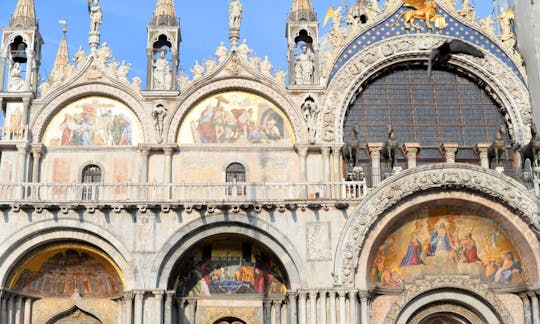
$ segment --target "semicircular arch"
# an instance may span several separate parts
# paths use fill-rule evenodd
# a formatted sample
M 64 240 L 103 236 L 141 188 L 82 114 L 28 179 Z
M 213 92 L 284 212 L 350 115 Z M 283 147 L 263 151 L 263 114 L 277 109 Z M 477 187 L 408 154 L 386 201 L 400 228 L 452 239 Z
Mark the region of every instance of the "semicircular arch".
M 286 93 L 275 88 L 253 80 L 247 79 L 225 79 L 212 82 L 204 85 L 199 88 L 191 89 L 189 93 L 180 101 L 181 103 L 172 114 L 171 122 L 164 131 L 168 136 L 168 140 L 171 144 L 176 142 L 180 131 L 181 125 L 188 113 L 200 102 L 216 94 L 229 91 L 240 91 L 253 94 L 261 97 L 273 104 L 285 115 L 293 129 L 295 139 L 297 144 L 308 143 L 307 129 L 298 106 L 288 98 Z
M 0 245 L 0 251 L 4 251 L 0 256 L 0 284 L 4 287 L 7 285 L 11 275 L 21 260 L 29 253 L 37 248 L 46 244 L 54 244 L 55 242 L 76 241 L 91 245 L 100 249 L 115 262 L 121 272 L 122 279 L 125 285 L 124 289 L 128 290 L 143 286 L 142 279 L 136 261 L 124 244 L 105 228 L 88 222 L 82 223 L 75 220 L 63 219 L 61 220 L 48 220 L 35 223 L 22 229 L 15 234 L 11 236 Z
M 319 116 L 320 140 L 327 143 L 340 143 L 343 139 L 343 127 L 346 114 L 350 104 L 361 90 L 361 86 L 375 74 L 397 64 L 414 61 L 427 61 L 429 57 L 429 50 L 442 42 L 452 38 L 439 35 L 425 35 L 421 34 L 396 37 L 375 43 L 350 59 L 345 63 L 330 82 L 323 105 L 323 113 Z M 485 58 L 478 58 L 462 55 L 454 55 L 450 63 L 473 77 L 483 81 L 486 85 L 486 89 L 491 89 L 502 108 L 508 115 L 514 132 L 513 138 L 516 143 L 525 143 L 531 136 L 529 129 L 532 120 L 528 89 L 512 69 L 490 53 L 484 51 Z
M 535 261 L 529 268 L 529 280 L 538 280 L 540 243 L 532 237 L 540 235 L 540 225 L 535 215 L 538 207 L 534 195 L 516 181 L 497 172 L 476 166 L 453 163 L 455 164 L 435 164 L 408 170 L 384 181 L 355 208 L 340 236 L 336 250 L 334 267 L 335 273 L 339 274 L 338 279 L 345 285 L 368 289 L 368 261 L 375 243 L 386 230 L 386 226 L 396 217 L 403 214 L 406 210 L 423 203 L 443 200 L 468 202 L 484 206 L 499 215 L 497 220 L 503 228 L 516 236 L 523 255 Z M 360 269 L 358 265 L 366 262 Z
M 291 241 L 272 225 L 263 221 L 242 215 L 216 215 L 202 220 L 196 220 L 184 226 L 171 237 L 159 250 L 152 263 L 150 279 L 149 283 L 154 284 L 161 289 L 166 289 L 173 269 L 178 260 L 189 250 L 200 241 L 211 236 L 223 234 L 239 234 L 250 238 L 262 244 L 271 250 L 281 262 L 288 276 L 290 289 L 297 289 L 305 285 L 300 275 L 305 269 L 303 262 Z
M 131 94 L 119 88 L 110 85 L 98 83 L 99 84 L 75 85 L 71 88 L 64 91 L 59 95 L 55 97 L 45 97 L 46 101 L 39 103 L 43 108 L 36 115 L 31 117 L 30 127 L 33 131 L 33 142 L 41 142 L 49 124 L 59 112 L 70 104 L 82 99 L 90 97 L 102 97 L 117 101 L 125 105 L 132 111 L 136 118 L 141 129 L 141 136 L 140 140 L 142 144 L 147 141 L 148 134 L 151 134 L 146 125 L 151 125 L 149 118 L 144 109 L 139 99 L 135 97 Z

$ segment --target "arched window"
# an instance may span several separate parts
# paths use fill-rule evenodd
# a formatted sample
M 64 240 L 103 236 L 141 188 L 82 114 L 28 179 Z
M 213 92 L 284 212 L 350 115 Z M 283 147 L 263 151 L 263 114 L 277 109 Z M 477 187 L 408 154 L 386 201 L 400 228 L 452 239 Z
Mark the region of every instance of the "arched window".
M 235 184 L 232 186 L 227 186 L 227 195 L 246 195 L 246 189 L 244 185 L 235 185 L 238 183 L 242 183 L 246 182 L 246 175 L 245 168 L 242 164 L 238 163 L 231 163 L 226 169 L 226 182 Z M 236 186 L 236 190 L 234 189 Z
M 99 189 L 97 185 L 86 185 L 93 183 L 100 183 L 102 179 L 102 172 L 100 167 L 93 164 L 85 166 L 82 172 L 82 183 L 85 184 L 82 189 L 82 200 L 97 200 L 99 197 Z

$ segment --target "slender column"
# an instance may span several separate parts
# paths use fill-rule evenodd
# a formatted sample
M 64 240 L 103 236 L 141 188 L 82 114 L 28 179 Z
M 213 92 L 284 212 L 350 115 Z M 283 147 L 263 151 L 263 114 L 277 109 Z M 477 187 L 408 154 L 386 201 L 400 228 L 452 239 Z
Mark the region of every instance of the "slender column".
M 128 292 L 124 292 L 125 305 L 125 323 L 128 324 L 132 324 L 133 312 L 133 303 L 134 293 L 130 291 L 126 291 Z
M 322 147 L 321 150 L 322 154 L 322 158 L 323 178 L 323 182 L 327 184 L 330 180 L 330 169 L 329 165 L 330 159 L 329 161 L 330 151 L 330 147 Z
M 303 291 L 302 291 L 298 293 L 298 299 L 299 319 L 299 324 L 307 324 L 307 302 L 306 304 L 307 298 L 307 292 Z
M 33 163 L 32 178 L 32 182 L 37 183 L 39 182 L 40 158 L 41 160 L 42 150 L 42 144 L 33 144 L 31 148 L 33 157 Z
M 320 324 L 326 324 L 327 322 L 327 292 L 325 291 L 321 291 L 320 294 L 321 313 L 320 314 Z
M 17 148 L 18 152 L 17 157 L 17 183 L 20 183 L 25 182 L 26 157 L 28 145 L 26 143 L 24 144 L 17 144 Z
M 309 292 L 310 310 L 310 323 L 317 323 L 317 303 L 316 305 L 317 299 L 317 291 L 311 291 Z
M 182 298 L 178 297 L 176 298 L 177 306 L 177 311 L 178 309 L 177 316 L 177 324 L 184 324 L 185 322 L 185 306 L 184 301 Z
M 361 319 L 360 323 L 363 324 L 368 324 L 369 322 L 369 317 L 368 302 L 369 292 L 367 291 L 360 291 L 359 293 L 360 297 L 361 313 Z
M 347 324 L 346 321 L 346 296 L 347 292 L 342 290 L 341 289 L 338 293 L 339 298 L 340 312 L 340 324 Z
M 146 89 L 148 90 L 152 90 L 153 82 L 153 56 L 153 50 L 151 49 L 147 49 L 146 54 L 147 52 L 147 76 Z M 176 75 L 175 77 L 174 75 L 172 79 L 176 79 Z
M 148 165 L 150 148 L 146 146 L 141 145 L 139 146 L 140 156 L 140 171 L 141 169 L 140 177 L 141 175 L 140 182 L 143 183 L 147 183 L 148 181 Z
M 14 322 L 14 318 L 15 312 L 14 307 L 15 309 L 15 296 L 11 295 L 10 294 L 8 298 L 7 311 L 7 319 L 6 324 L 13 324 Z
M 166 298 L 164 310 L 164 323 L 167 324 L 172 324 L 172 305 L 175 294 L 175 292 L 173 291 L 167 291 L 166 294 Z
M 287 320 L 288 308 L 288 304 L 286 302 L 282 302 L 281 307 L 280 318 L 281 316 L 281 321 L 287 323 L 285 324 L 289 324 Z M 277 323 L 281 324 L 280 322 Z
M 0 323 L 6 323 L 7 321 L 7 305 L 8 293 L 4 291 L 0 291 Z
M 420 151 L 420 144 L 418 143 L 405 143 L 403 147 L 406 154 L 408 170 L 416 167 L 417 163 L 417 156 Z
M 532 324 L 532 319 L 531 306 L 529 298 L 527 294 L 525 293 L 519 295 L 522 300 L 524 309 L 524 324 Z
M 32 305 L 32 299 L 30 298 L 26 298 L 25 302 L 24 311 L 24 324 L 31 324 Z
M 334 146 L 333 148 L 332 146 L 331 159 L 332 163 L 331 164 L 332 172 L 331 181 L 335 182 L 339 182 L 340 181 L 342 177 L 342 173 L 341 166 L 342 166 L 340 158 L 341 156 L 341 146 Z
M 274 319 L 272 323 L 275 324 L 281 324 L 281 317 L 282 301 L 280 300 L 273 300 L 272 304 L 274 311 Z
M 441 152 L 445 158 L 447 163 L 455 163 L 456 153 L 457 155 L 459 145 L 456 143 L 445 143 L 441 144 L 440 149 Z
M 297 151 L 299 156 L 300 168 L 300 182 L 302 183 L 306 183 L 307 181 L 307 156 L 308 148 L 306 147 L 301 146 L 297 146 Z
M 172 61 L 172 78 L 170 88 L 171 90 L 175 90 L 177 89 L 176 84 L 176 82 L 178 74 L 178 66 L 179 62 L 178 55 L 178 51 L 177 49 L 173 49 L 172 51 L 171 49 Z
M 540 311 L 539 307 L 538 298 L 535 292 L 528 292 L 531 302 L 532 316 L 532 322 L 535 323 L 533 324 L 540 323 Z
M 330 296 L 329 300 L 330 304 L 330 323 L 333 324 L 337 324 L 336 311 L 336 291 L 334 290 L 330 290 Z
M 475 150 L 480 160 L 480 162 L 481 166 L 485 168 L 489 168 L 488 151 L 488 149 L 491 144 L 487 143 L 480 143 L 476 145 Z
M 196 312 L 197 303 L 196 300 L 192 300 L 190 301 L 189 302 L 190 307 L 189 316 L 189 324 L 195 324 Z
M 0 92 L 4 92 L 4 88 L 5 72 L 6 60 L 6 56 L 2 54 L 0 58 Z
M 371 178 L 372 186 L 373 188 L 377 186 L 381 181 L 381 174 L 380 159 L 381 157 L 380 152 L 382 148 L 383 144 L 384 143 L 368 143 L 368 149 L 371 159 Z
M 350 322 L 353 323 L 358 323 L 358 299 L 357 294 L 358 296 L 358 291 L 356 290 L 351 290 L 350 292 L 349 290 L 350 310 Z
M 15 304 L 15 324 L 22 324 L 22 318 L 23 314 L 22 313 L 22 308 L 23 306 L 22 301 L 23 297 L 22 296 L 18 296 L 16 299 Z
M 289 323 L 287 324 L 298 324 L 297 309 L 296 293 L 294 292 L 289 292 L 288 294 L 289 308 Z
M 162 291 L 156 290 L 158 291 L 153 291 L 155 304 L 155 318 L 156 324 L 161 324 L 163 321 L 163 299 L 164 291 Z
M 271 316 L 272 304 L 271 300 L 267 300 L 263 301 L 263 323 L 266 324 L 271 324 Z
M 134 323 L 137 324 L 142 324 L 143 322 L 143 305 L 144 291 L 135 291 L 135 296 Z
M 27 54 L 26 72 L 25 75 L 25 86 L 24 91 L 29 91 L 31 90 L 32 72 L 34 61 L 33 53 L 31 52 Z
M 164 174 L 163 178 L 165 184 L 170 184 L 172 181 L 172 157 L 173 147 L 165 147 L 164 150 Z

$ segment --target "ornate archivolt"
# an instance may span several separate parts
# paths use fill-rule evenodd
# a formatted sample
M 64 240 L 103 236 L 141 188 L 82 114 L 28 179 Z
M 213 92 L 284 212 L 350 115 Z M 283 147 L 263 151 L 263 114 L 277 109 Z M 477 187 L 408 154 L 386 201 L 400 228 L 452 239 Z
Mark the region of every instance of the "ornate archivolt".
M 396 37 L 378 42 L 357 54 L 344 64 L 330 82 L 323 104 L 323 112 L 319 118 L 319 127 L 321 135 L 320 142 L 329 144 L 341 142 L 343 137 L 343 125 L 346 113 L 351 103 L 357 95 L 362 84 L 375 73 L 389 66 L 402 62 L 423 60 L 427 62 L 429 55 L 430 49 L 451 38 L 438 35 L 421 34 Z M 516 143 L 526 143 L 530 137 L 529 128 L 531 121 L 531 109 L 528 90 L 516 73 L 499 59 L 490 53 L 483 51 L 486 56 L 482 59 L 463 55 L 454 55 L 450 63 L 460 68 L 486 83 L 486 90 L 493 92 L 503 108 L 502 112 L 513 130 L 512 137 Z
M 369 254 L 370 247 L 364 247 L 371 230 L 381 219 L 381 215 L 409 197 L 417 193 L 433 190 L 467 190 L 493 199 L 508 207 L 514 213 L 538 236 L 540 236 L 540 220 L 536 198 L 520 184 L 506 176 L 494 171 L 472 165 L 452 164 L 440 164 L 408 170 L 384 182 L 366 197 L 361 204 L 355 208 L 340 237 L 336 251 L 334 272 L 338 274 L 337 281 L 345 286 L 358 286 L 359 282 L 355 284 L 355 276 L 359 263 L 360 256 Z
M 30 127 L 33 131 L 33 142 L 41 142 L 48 125 L 51 121 L 61 110 L 77 100 L 88 97 L 104 97 L 119 101 L 123 103 L 132 110 L 142 127 L 141 142 L 146 142 L 147 134 L 152 134 L 153 130 L 150 130 L 152 123 L 151 117 L 145 111 L 140 99 L 125 91 L 121 88 L 116 87 L 112 84 L 95 83 L 93 84 L 73 85 L 59 94 L 55 96 L 46 97 L 44 101 L 39 100 L 35 101 L 30 119 Z
M 281 109 L 288 119 L 293 129 L 297 144 L 308 143 L 308 135 L 300 108 L 295 106 L 288 98 L 284 90 L 273 86 L 269 84 L 262 83 L 251 78 L 229 78 L 223 79 L 209 80 L 198 88 L 187 92 L 184 97 L 179 100 L 181 103 L 172 114 L 173 116 L 170 124 L 164 128 L 164 133 L 168 134 L 168 141 L 172 143 L 176 142 L 182 121 L 190 110 L 201 101 L 213 94 L 229 91 L 241 91 L 258 95 L 268 100 Z
M 425 295 L 432 294 L 433 291 L 439 291 L 442 296 L 438 297 L 436 292 L 429 300 L 434 303 L 447 301 L 463 303 L 467 303 L 467 306 L 473 308 L 492 323 L 498 322 L 498 318 L 488 318 L 491 317 L 500 317 L 503 323 L 513 323 L 514 321 L 509 311 L 497 296 L 489 290 L 487 285 L 481 284 L 479 280 L 470 279 L 464 276 L 441 276 L 439 277 L 431 277 L 421 280 L 417 280 L 401 293 L 388 312 L 384 321 L 385 324 L 398 323 L 403 323 L 411 318 L 402 318 L 401 313 L 413 304 L 425 304 L 428 300 L 423 300 L 419 303 L 414 301 Z M 452 293 L 456 291 L 473 293 L 474 297 L 457 293 Z M 485 309 L 478 309 L 474 306 L 478 306 Z M 494 314 L 492 310 L 496 310 L 498 314 Z

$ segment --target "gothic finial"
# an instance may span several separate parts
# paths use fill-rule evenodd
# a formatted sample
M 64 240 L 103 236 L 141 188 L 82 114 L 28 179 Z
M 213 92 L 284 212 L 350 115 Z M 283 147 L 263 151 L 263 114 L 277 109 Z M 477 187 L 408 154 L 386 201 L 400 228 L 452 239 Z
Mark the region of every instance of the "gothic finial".
M 37 26 L 36 16 L 35 9 L 34 0 L 19 0 L 10 21 L 9 26 L 12 27 L 33 27 Z
M 63 25 L 63 37 L 60 43 L 58 50 L 50 77 L 59 76 L 64 76 L 67 68 L 69 67 L 69 58 L 67 42 L 67 37 L 66 39 L 67 31 L 67 20 L 59 20 L 59 24 Z
M 311 0 L 293 0 L 293 2 L 290 17 L 291 20 L 300 20 L 315 21 L 317 18 L 312 5 Z
M 156 26 L 163 26 L 161 25 L 170 26 L 177 26 L 178 24 L 174 2 L 174 0 L 157 0 L 153 15 L 151 21 L 151 25 Z

